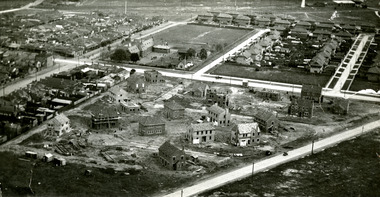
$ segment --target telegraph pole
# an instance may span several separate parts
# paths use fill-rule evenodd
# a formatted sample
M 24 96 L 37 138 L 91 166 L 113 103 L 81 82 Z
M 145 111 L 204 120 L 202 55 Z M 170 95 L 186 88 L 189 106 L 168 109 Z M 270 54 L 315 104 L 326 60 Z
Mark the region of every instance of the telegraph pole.
M 124 13 L 126 16 L 127 12 L 127 1 L 125 1 L 124 9 Z
M 314 152 L 314 140 L 315 142 L 314 138 L 312 141 L 312 146 L 311 153 L 313 156 Z

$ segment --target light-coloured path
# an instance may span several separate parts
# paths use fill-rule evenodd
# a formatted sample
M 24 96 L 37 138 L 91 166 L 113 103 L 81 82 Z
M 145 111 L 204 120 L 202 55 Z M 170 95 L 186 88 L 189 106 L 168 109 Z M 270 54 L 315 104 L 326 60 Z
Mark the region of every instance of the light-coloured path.
M 5 10 L 0 11 L 0 14 L 12 12 L 19 11 L 21 10 L 31 8 L 29 7 L 38 5 L 44 1 L 45 0 L 35 0 L 37 1 L 28 4 L 22 7 L 13 9 Z
M 281 164 L 295 160 L 311 154 L 312 143 L 304 146 L 293 150 L 288 152 L 288 156 L 279 155 L 266 159 L 262 160 L 238 169 L 201 181 L 194 185 L 189 186 L 172 192 L 164 195 L 164 197 L 177 197 L 184 196 L 182 197 L 193 196 L 209 190 L 214 189 L 227 184 L 247 177 L 251 175 L 254 169 L 254 173 L 256 173 L 270 169 L 275 167 Z M 372 130 L 376 128 L 380 127 L 380 120 L 378 120 L 359 127 L 345 131 L 335 135 L 321 140 L 314 143 L 314 153 L 320 151 L 337 144 L 343 141 L 348 140 L 364 133 Z

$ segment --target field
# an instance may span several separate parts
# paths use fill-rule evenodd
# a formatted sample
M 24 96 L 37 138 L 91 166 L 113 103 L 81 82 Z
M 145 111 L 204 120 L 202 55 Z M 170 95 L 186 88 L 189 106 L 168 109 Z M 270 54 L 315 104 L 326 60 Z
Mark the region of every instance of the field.
M 344 142 L 339 145 L 303 159 L 285 164 L 273 169 L 235 183 L 227 185 L 212 191 L 199 196 L 299 196 L 378 196 L 380 189 L 380 183 L 377 177 L 380 177 L 380 159 L 377 155 L 380 151 L 380 130 L 378 130 L 354 140 Z
M 27 4 L 32 2 L 35 0 L 16 0 L 18 1 L 10 0 L 0 0 L 0 10 L 4 10 L 17 8 L 27 5 Z
M 228 63 L 221 65 L 217 68 L 211 72 L 211 74 L 247 78 L 253 79 L 270 81 L 286 83 L 295 84 L 318 84 L 323 86 L 327 83 L 331 76 L 325 75 L 316 75 L 311 73 L 305 72 L 296 71 L 288 70 L 264 70 L 256 71 L 256 69 L 252 67 L 246 67 L 234 64 Z M 244 72 L 241 71 L 244 70 Z
M 227 45 L 232 43 L 236 40 L 250 32 L 249 30 L 231 29 L 214 27 L 194 25 L 179 25 L 158 33 L 153 36 L 154 40 L 160 44 L 167 42 L 170 46 L 175 47 L 186 45 L 193 45 L 196 47 L 200 47 L 203 45 L 207 44 L 210 46 L 216 44 L 220 44 Z

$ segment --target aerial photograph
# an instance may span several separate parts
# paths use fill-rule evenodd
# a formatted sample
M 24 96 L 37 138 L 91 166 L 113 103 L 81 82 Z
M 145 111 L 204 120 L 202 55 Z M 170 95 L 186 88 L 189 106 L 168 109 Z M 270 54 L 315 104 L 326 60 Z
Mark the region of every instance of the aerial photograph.
M 292 197 L 297 196 L 320 197 L 380 197 L 380 0 L 0 0 L 0 197 L 223 197 Z

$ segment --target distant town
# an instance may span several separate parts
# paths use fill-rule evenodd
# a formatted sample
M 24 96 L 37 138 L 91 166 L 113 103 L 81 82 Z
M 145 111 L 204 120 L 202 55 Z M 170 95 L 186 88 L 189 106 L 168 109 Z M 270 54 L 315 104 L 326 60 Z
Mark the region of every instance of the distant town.
M 16 5 L 4 0 L 4 10 L 0 12 L 0 156 L 6 164 L 0 164 L 1 171 L 6 171 L 0 178 L 0 196 L 74 196 L 194 196 L 305 156 L 314 154 L 338 143 L 377 129 L 380 125 L 380 77 L 379 30 L 380 24 L 379 5 L 371 1 L 274 1 L 203 1 L 199 0 L 125 1 L 45 0 L 33 1 L 25 0 Z M 212 196 L 223 196 L 219 191 Z

